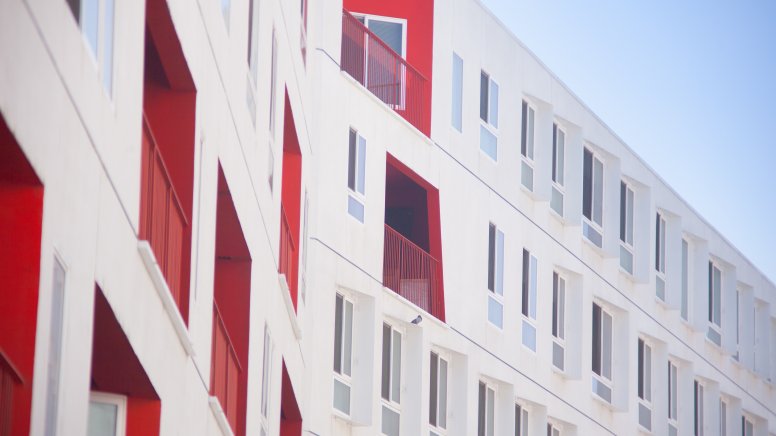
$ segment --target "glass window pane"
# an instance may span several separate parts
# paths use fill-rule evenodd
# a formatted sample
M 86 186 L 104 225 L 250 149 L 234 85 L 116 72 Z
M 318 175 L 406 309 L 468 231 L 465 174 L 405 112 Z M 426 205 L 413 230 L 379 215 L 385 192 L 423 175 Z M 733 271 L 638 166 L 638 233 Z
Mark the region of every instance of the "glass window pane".
M 452 124 L 459 132 L 462 131 L 462 99 L 463 77 L 463 60 L 455 53 L 453 53 L 452 70 Z
M 447 404 L 447 387 L 448 379 L 447 375 L 448 369 L 448 365 L 446 360 L 440 358 L 439 363 L 439 383 L 438 416 L 438 427 L 443 428 L 447 428 L 446 424 Z
M 98 57 L 98 28 L 99 6 L 99 0 L 82 0 L 81 16 L 80 19 L 81 28 L 95 59 Z
M 430 381 L 429 416 L 429 423 L 433 426 L 437 426 L 438 386 L 438 368 L 439 362 L 438 355 L 431 351 L 430 362 L 430 375 L 429 377 Z
M 401 348 L 402 346 L 401 335 L 398 331 L 393 331 L 393 343 L 392 362 L 391 385 L 392 387 L 391 398 L 395 403 L 400 403 L 401 372 L 402 351 Z
M 103 85 L 109 96 L 112 95 L 113 73 L 113 51 L 114 15 L 114 0 L 104 0 L 105 11 L 104 12 L 104 35 L 103 46 L 102 69 L 102 73 Z
M 530 159 L 534 159 L 534 139 L 535 117 L 535 113 L 534 109 L 529 106 L 528 111 L 528 118 L 527 143 L 526 156 Z
M 366 141 L 363 137 L 359 136 L 358 139 L 358 176 L 357 191 L 362 194 L 366 193 L 365 192 L 365 165 L 366 145 Z
M 363 223 L 364 221 L 364 205 L 358 200 L 351 195 L 348 195 L 348 213 L 359 221 Z
M 645 344 L 645 361 L 644 384 L 644 399 L 651 402 L 651 389 L 652 391 L 651 382 L 651 347 Z
M 557 273 L 553 272 L 553 289 L 552 312 L 552 335 L 558 338 L 559 332 L 559 321 L 558 317 L 559 307 L 560 302 L 559 299 L 558 281 L 559 277 L 558 277 Z
M 524 161 L 521 161 L 521 181 L 522 185 L 528 189 L 529 191 L 533 191 L 533 168 L 529 164 Z
M 565 157 L 565 133 L 560 129 L 558 130 L 557 147 L 557 167 L 556 171 L 557 177 L 555 181 L 561 186 L 564 186 Z
M 496 275 L 496 293 L 503 296 L 504 270 L 504 235 L 502 231 L 497 230 L 496 235 L 497 236 L 496 243 L 497 254 Z
M 383 324 L 382 351 L 381 394 L 382 398 L 387 400 L 390 399 L 390 395 L 391 359 L 391 327 L 386 324 Z
M 355 191 L 356 167 L 356 150 L 357 134 L 354 130 L 350 130 L 349 135 L 349 142 L 348 165 L 348 186 L 350 189 Z
M 480 147 L 482 151 L 495 161 L 497 160 L 497 138 L 488 128 L 481 124 L 480 129 Z
M 522 343 L 528 348 L 536 352 L 536 330 L 534 326 L 524 319 L 522 322 Z
M 495 424 L 495 412 L 494 408 L 495 398 L 495 393 L 492 389 L 488 388 L 487 391 L 487 414 L 486 418 L 487 426 L 487 436 L 494 436 L 495 434 L 494 430 Z
M 558 320 L 559 324 L 558 333 L 558 337 L 561 339 L 565 339 L 565 281 L 562 277 L 559 280 L 559 292 L 560 300 L 558 310 Z
M 528 107 L 527 102 L 523 99 L 521 109 L 522 107 L 521 118 L 521 155 L 526 156 L 527 154 L 527 140 L 528 120 Z
M 592 181 L 593 178 L 592 173 L 592 161 L 593 157 L 591 151 L 585 148 L 583 154 L 583 216 L 592 220 L 592 192 L 593 188 Z
M 334 371 L 337 373 L 341 373 L 342 369 L 342 345 L 343 315 L 343 299 L 341 295 L 337 295 L 335 303 L 335 329 L 334 335 L 335 339 L 334 346 Z
M 601 307 L 594 303 L 592 313 L 592 371 L 597 374 L 601 375 Z
M 345 303 L 345 317 L 343 345 L 344 345 L 343 356 L 343 373 L 349 376 L 351 375 L 352 353 L 353 309 L 353 304 L 347 300 Z
M 481 71 L 480 86 L 480 119 L 486 122 L 488 121 L 488 112 L 489 104 L 488 100 L 489 96 L 489 76 L 483 71 Z
M 627 214 L 626 227 L 625 231 L 626 235 L 626 243 L 632 246 L 633 244 L 633 237 L 634 215 L 634 192 L 629 187 L 626 193 Z
M 537 301 L 537 260 L 535 256 L 530 256 L 530 276 L 529 291 L 530 289 L 529 302 L 530 312 L 529 314 L 532 319 L 536 319 L 537 307 L 536 309 Z
M 503 326 L 503 305 L 490 295 L 488 298 L 488 320 L 493 324 L 500 328 L 504 327 Z
M 88 417 L 88 428 L 87 432 L 88 436 L 115 436 L 118 417 L 118 405 L 96 401 L 90 401 Z
M 400 436 L 400 416 L 397 412 L 392 410 L 383 404 L 382 411 L 382 433 L 387 436 Z
M 486 385 L 480 381 L 478 391 L 478 419 L 477 423 L 478 432 L 478 436 L 485 436 L 486 418 Z
M 602 376 L 603 376 L 610 380 L 612 379 L 612 335 L 612 317 L 606 313 L 602 313 L 602 337 L 603 341 L 602 346 Z
M 489 123 L 494 127 L 498 128 L 498 115 L 499 87 L 491 78 L 490 83 L 490 96 L 489 119 Z
M 403 56 L 403 23 L 389 22 L 371 18 L 368 21 L 368 28 L 371 31 L 391 48 L 395 52 L 401 56 Z
M 495 291 L 495 259 L 496 255 L 495 250 L 496 228 L 493 224 L 489 224 L 488 245 L 488 289 L 491 291 Z
M 350 386 L 343 383 L 339 380 L 335 379 L 334 381 L 333 404 L 336 409 L 348 415 L 350 414 Z
M 682 277 L 681 300 L 681 310 L 680 310 L 682 318 L 686 320 L 688 319 L 688 309 L 689 303 L 688 299 L 689 279 L 689 249 L 688 242 L 683 239 L 682 242 Z
M 603 165 L 601 161 L 597 159 L 594 159 L 593 184 L 593 207 L 592 212 L 593 216 L 592 220 L 600 226 L 602 225 L 603 194 Z

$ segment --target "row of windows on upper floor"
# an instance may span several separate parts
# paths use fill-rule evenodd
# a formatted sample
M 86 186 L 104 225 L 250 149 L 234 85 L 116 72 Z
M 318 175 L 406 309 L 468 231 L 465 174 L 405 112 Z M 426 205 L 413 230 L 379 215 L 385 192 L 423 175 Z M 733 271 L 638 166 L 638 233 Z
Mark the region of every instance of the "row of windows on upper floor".
M 768 369 L 769 347 L 776 353 L 776 343 L 770 345 L 771 340 L 776 341 L 776 320 L 770 321 L 770 307 L 766 302 L 754 299 L 752 290 L 734 289 L 723 281 L 723 267 L 709 256 L 707 290 L 700 288 L 703 276 L 694 272 L 694 257 L 704 255 L 693 251 L 694 244 L 687 238 L 681 238 L 681 255 L 671 256 L 673 262 L 681 261 L 679 268 L 673 270 L 673 281 L 680 281 L 680 285 L 667 287 L 667 230 L 669 223 L 665 214 L 659 211 L 655 214 L 655 296 L 662 304 L 678 308 L 682 320 L 689 323 L 691 313 L 699 325 L 702 318 L 706 321 L 707 337 L 718 346 L 722 346 L 722 308 L 729 295 L 735 295 L 735 315 L 732 328 L 727 334 L 735 337 L 735 350 L 731 351 L 732 357 L 738 361 L 742 347 L 751 350 L 752 358 L 747 360 L 746 366 L 769 379 L 776 378 L 776 363 L 772 375 Z M 602 216 L 603 164 L 593 152 L 584 149 L 583 212 L 583 235 L 596 246 L 602 246 Z M 488 236 L 488 288 L 491 292 L 488 301 L 488 318 L 494 325 L 503 326 L 504 233 L 491 223 Z M 357 131 L 350 129 L 348 145 L 348 212 L 359 221 L 364 221 L 366 141 Z M 522 284 L 523 342 L 535 349 L 536 332 L 537 258 L 524 249 Z M 634 274 L 634 207 L 636 194 L 629 184 L 622 180 L 620 187 L 620 267 L 629 274 Z M 565 279 L 561 273 L 553 272 L 553 332 L 560 328 L 564 318 L 557 313 L 564 311 Z M 697 307 L 691 312 L 691 303 L 707 298 L 706 308 Z M 743 335 L 742 331 L 749 331 L 749 326 L 742 326 L 745 319 L 752 319 L 751 335 Z M 667 290 L 679 291 L 678 298 Z M 742 339 L 750 340 L 748 344 L 741 344 Z
M 627 359 L 617 359 L 614 352 L 625 349 L 635 354 L 637 371 L 636 389 L 637 427 L 650 434 L 663 424 L 669 435 L 691 430 L 695 436 L 718 431 L 719 435 L 731 434 L 735 428 L 735 421 L 739 415 L 743 435 L 752 435 L 755 429 L 768 429 L 767 420 L 741 409 L 741 400 L 720 391 L 713 381 L 692 376 L 692 364 L 665 354 L 665 344 L 647 336 L 639 335 L 635 349 L 628 346 L 627 326 L 623 326 L 616 313 L 603 302 L 594 302 L 592 306 L 592 354 L 591 369 L 592 395 L 619 410 L 630 408 L 626 390 L 628 383 Z M 334 323 L 333 406 L 337 413 L 358 421 L 360 412 L 353 409 L 354 403 L 371 402 L 367 372 L 354 370 L 354 356 L 371 354 L 370 344 L 378 342 L 371 338 L 353 338 L 369 330 L 364 326 L 371 318 L 355 319 L 357 300 L 338 291 L 336 298 Z M 536 433 L 546 428 L 548 436 L 576 435 L 576 426 L 572 423 L 542 416 L 547 407 L 527 398 L 515 399 L 514 416 L 505 420 L 497 415 L 508 409 L 497 407 L 496 402 L 510 401 L 511 387 L 482 375 L 477 388 L 477 436 L 504 434 L 504 424 L 508 423 L 506 430 L 518 436 Z M 404 347 L 411 346 L 404 338 L 406 331 L 400 324 L 387 320 L 382 323 L 381 338 L 380 384 L 381 434 L 392 436 L 408 431 L 402 420 L 402 396 L 419 397 L 420 386 L 409 387 L 401 381 L 409 375 L 405 371 L 419 366 L 408 361 L 408 356 L 419 356 L 424 354 L 407 352 Z M 448 415 L 448 405 L 458 390 L 451 385 L 454 379 L 467 379 L 462 361 L 443 349 L 431 346 L 427 382 L 429 386 L 428 431 L 431 436 L 440 436 L 466 421 L 460 415 L 452 417 Z M 553 335 L 555 340 L 563 340 L 563 323 L 558 327 L 553 316 Z M 693 408 L 692 419 L 679 417 L 679 410 Z M 556 295 L 565 288 L 556 276 Z M 558 364 L 554 352 L 553 363 L 562 374 L 568 374 Z M 719 410 L 708 406 L 717 402 Z M 719 421 L 713 422 L 712 416 L 719 416 Z M 502 388 L 508 395 L 498 395 Z

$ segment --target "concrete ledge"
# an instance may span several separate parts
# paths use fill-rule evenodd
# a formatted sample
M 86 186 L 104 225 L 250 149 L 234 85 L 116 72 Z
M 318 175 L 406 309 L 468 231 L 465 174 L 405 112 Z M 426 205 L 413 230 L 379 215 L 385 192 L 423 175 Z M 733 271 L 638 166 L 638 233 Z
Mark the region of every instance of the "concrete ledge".
M 169 319 L 172 324 L 180 342 L 187 354 L 192 357 L 195 355 L 193 345 L 188 333 L 187 327 L 173 298 L 170 290 L 148 241 L 142 240 L 138 242 L 138 250 L 145 266 L 153 282 L 158 295 L 161 300 Z
M 301 340 L 302 336 L 302 332 L 297 319 L 297 314 L 290 296 L 290 289 L 287 280 L 286 275 L 278 273 L 278 278 L 281 289 L 281 292 L 295 336 L 297 340 Z

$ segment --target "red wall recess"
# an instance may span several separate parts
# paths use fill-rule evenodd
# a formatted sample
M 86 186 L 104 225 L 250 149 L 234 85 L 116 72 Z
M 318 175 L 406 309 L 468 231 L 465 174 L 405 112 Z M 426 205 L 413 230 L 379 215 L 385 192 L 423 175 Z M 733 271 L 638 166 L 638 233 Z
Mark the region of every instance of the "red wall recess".
M 293 115 L 287 91 L 285 97 L 283 151 L 281 199 L 281 217 L 280 272 L 286 274 L 294 308 L 297 307 L 298 276 L 299 266 L 301 187 L 302 157 Z M 287 221 L 287 227 L 283 218 L 284 214 Z
M 112 393 L 127 396 L 127 436 L 150 436 L 159 434 L 161 404 L 158 396 L 140 361 L 116 317 L 101 289 L 96 287 L 95 294 L 91 373 L 91 390 Z
M 363 0 L 343 0 L 343 7 L 350 12 L 356 14 L 367 14 L 406 19 L 407 23 L 406 60 L 427 79 L 423 101 L 423 109 L 425 113 L 422 121 L 420 130 L 428 136 L 430 135 L 432 82 L 433 47 L 433 22 L 434 0 L 403 0 L 385 1 Z
M 389 224 L 390 209 L 395 207 L 412 210 L 411 219 L 406 224 L 407 229 L 395 229 L 405 237 L 427 252 L 439 262 L 436 271 L 436 285 L 433 289 L 434 294 L 432 298 L 433 302 L 431 313 L 441 321 L 445 321 L 443 268 L 439 195 L 437 188 L 432 185 L 396 158 L 390 154 L 386 154 L 386 223 Z
M 140 224 L 140 238 L 149 240 L 182 315 L 187 323 L 190 268 L 191 234 L 191 224 L 193 197 L 196 89 L 165 1 L 161 0 L 147 0 L 143 109 L 144 113 L 143 128 Z
M 36 333 L 41 247 L 41 232 L 44 188 L 4 120 L 0 117 L 0 248 L 0 333 L 0 368 L 4 390 L 0 395 L 0 433 L 21 436 L 29 433 L 33 375 L 34 349 Z
M 215 279 L 214 291 L 215 312 L 212 351 L 213 365 L 211 377 L 211 394 L 217 396 L 235 434 L 241 436 L 246 433 L 247 389 L 249 355 L 248 351 L 249 337 L 251 258 L 225 177 L 219 164 L 216 234 Z
M 283 362 L 282 367 L 281 409 L 280 436 L 302 436 L 302 419 L 292 384 L 286 368 L 285 362 Z

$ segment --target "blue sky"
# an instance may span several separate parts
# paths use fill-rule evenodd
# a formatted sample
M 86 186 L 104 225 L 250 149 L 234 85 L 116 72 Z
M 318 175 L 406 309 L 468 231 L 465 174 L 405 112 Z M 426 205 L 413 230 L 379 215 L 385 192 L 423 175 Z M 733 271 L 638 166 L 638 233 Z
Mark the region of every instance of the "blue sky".
M 670 1 L 558 0 L 480 0 L 680 195 L 772 281 L 776 283 L 776 2 L 745 0 L 734 2 L 715 0 Z

